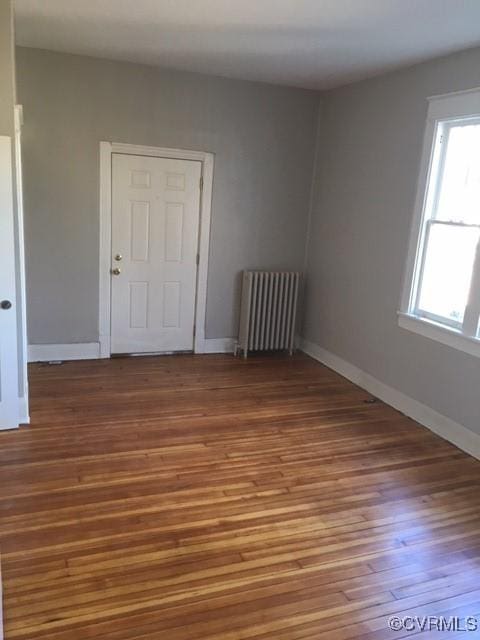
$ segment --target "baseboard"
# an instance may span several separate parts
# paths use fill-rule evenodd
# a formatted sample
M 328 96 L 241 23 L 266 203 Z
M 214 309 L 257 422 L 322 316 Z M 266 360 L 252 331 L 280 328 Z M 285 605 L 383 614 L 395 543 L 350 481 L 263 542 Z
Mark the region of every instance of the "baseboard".
M 217 353 L 233 353 L 235 349 L 235 344 L 237 340 L 234 338 L 219 338 L 215 339 L 205 339 L 204 341 L 202 353 L 208 353 L 212 354 Z M 301 348 L 302 342 L 302 337 L 295 335 L 295 348 Z
M 308 355 L 317 360 L 404 414 L 410 417 L 444 439 L 476 458 L 480 460 L 480 436 L 458 423 L 427 406 L 395 389 L 383 383 L 374 377 L 336 355 L 309 341 L 303 339 L 301 343 L 301 349 Z
M 102 340 L 98 343 L 46 344 L 38 345 L 29 345 L 28 350 L 28 362 L 40 362 L 62 360 L 74 360 L 95 359 L 108 357 L 109 346 L 105 340 Z M 234 349 L 235 338 L 220 338 L 218 339 L 204 339 L 202 353 L 212 354 L 215 353 L 232 353 Z
M 24 397 L 19 397 L 19 423 L 22 424 L 28 424 L 30 423 L 30 419 L 27 399 Z
M 100 346 L 97 341 L 92 343 L 53 344 L 45 344 L 29 345 L 28 350 L 28 362 L 40 362 L 62 360 L 74 360 L 95 359 L 100 358 Z
M 111 343 L 111 339 L 110 335 L 100 335 L 99 340 L 99 357 L 103 359 L 107 359 L 111 357 L 111 351 L 110 353 Z
M 233 353 L 234 350 L 235 340 L 234 338 L 219 338 L 215 339 L 205 339 L 204 344 L 204 353 L 208 354 L 221 353 Z
M 2 581 L 1 560 L 1 555 L 0 558 L 0 640 L 4 640 L 3 625 L 3 600 L 2 585 Z

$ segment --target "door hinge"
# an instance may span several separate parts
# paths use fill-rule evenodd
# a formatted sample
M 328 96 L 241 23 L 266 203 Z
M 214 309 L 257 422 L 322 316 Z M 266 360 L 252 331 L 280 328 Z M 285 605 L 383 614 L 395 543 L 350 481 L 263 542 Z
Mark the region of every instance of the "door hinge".
M 194 325 L 193 332 L 193 336 L 195 339 L 196 333 L 196 328 Z
M 200 179 L 200 190 L 203 190 L 203 186 L 204 182 L 203 176 L 201 176 Z
M 196 258 L 196 262 L 197 266 L 199 265 L 200 257 L 199 253 L 197 253 Z

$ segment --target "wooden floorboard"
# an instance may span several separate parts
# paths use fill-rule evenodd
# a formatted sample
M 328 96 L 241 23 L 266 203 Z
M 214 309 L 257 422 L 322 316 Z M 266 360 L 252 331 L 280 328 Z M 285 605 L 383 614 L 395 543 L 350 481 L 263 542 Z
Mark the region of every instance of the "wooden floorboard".
M 387 622 L 391 615 L 480 617 L 480 463 L 301 353 L 293 357 L 267 356 L 237 359 L 227 355 L 125 358 L 30 366 L 31 426 L 0 434 L 0 547 L 4 589 L 5 640 L 301 640 L 386 640 L 418 636 L 418 630 L 390 631 Z M 480 637 L 480 631 L 470 634 L 432 631 L 420 634 L 423 638 Z

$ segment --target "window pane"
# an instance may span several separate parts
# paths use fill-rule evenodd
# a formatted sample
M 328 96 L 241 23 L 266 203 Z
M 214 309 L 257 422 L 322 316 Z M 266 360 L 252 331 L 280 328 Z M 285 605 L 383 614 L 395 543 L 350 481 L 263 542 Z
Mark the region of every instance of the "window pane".
M 432 223 L 427 241 L 425 260 L 418 305 L 420 310 L 457 322 L 462 323 L 468 298 L 475 254 L 480 232 L 477 228 L 461 227 Z
M 476 224 L 480 223 L 480 124 L 461 126 L 454 126 L 450 128 L 446 153 L 445 163 L 440 191 L 436 215 L 436 219 L 460 221 Z

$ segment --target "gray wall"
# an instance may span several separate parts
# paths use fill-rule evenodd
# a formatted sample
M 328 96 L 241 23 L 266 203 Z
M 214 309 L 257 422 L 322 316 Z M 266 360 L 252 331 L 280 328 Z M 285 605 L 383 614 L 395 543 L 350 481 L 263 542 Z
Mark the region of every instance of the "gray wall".
M 308 252 L 307 307 L 304 334 L 307 339 L 334 353 L 386 383 L 480 434 L 480 368 L 478 359 L 399 328 L 397 321 L 421 151 L 428 96 L 480 86 L 480 49 L 475 49 L 324 94 L 322 102 L 322 116 L 318 144 L 320 150 L 314 183 L 315 195 Z
M 216 153 L 213 200 L 206 336 L 211 338 L 236 336 L 239 297 L 239 272 L 244 268 L 302 268 L 313 159 L 318 93 L 157 69 L 150 67 L 30 49 L 17 49 L 18 98 L 24 107 L 23 153 L 25 194 L 27 286 L 29 342 L 33 344 L 96 341 L 98 337 L 98 259 L 99 229 L 98 196 L 99 184 L 98 145 L 101 140 L 202 150 Z
M 14 66 L 13 28 L 11 0 L 0 0 L 0 105 L 0 135 L 14 136 L 14 109 L 15 99 L 14 76 L 15 71 Z

